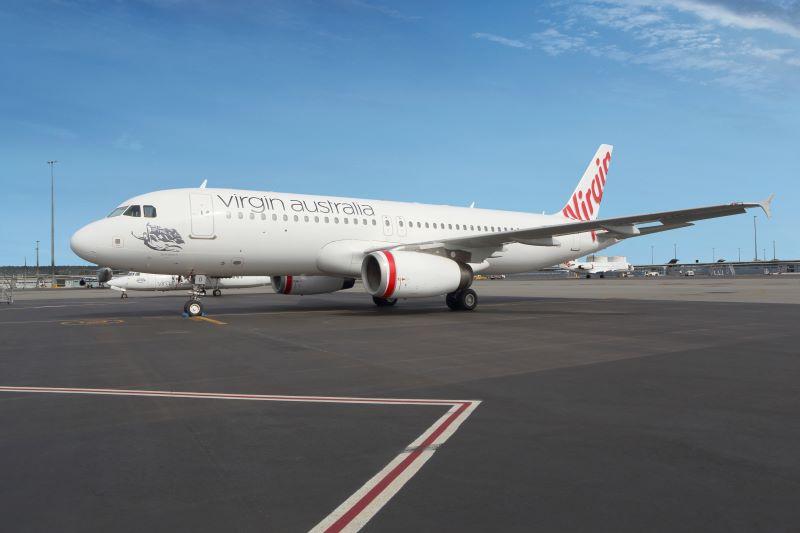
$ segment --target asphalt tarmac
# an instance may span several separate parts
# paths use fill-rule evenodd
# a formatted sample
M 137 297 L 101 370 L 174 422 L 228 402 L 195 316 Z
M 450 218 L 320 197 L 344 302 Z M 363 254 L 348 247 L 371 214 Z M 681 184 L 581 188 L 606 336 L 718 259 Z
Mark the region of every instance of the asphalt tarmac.
M 176 294 L 118 299 L 108 290 L 40 291 L 0 310 L 0 529 L 7 531 L 163 531 L 298 531 L 361 527 L 366 531 L 797 531 L 800 527 L 800 379 L 800 280 L 748 280 L 604 280 L 535 282 L 507 280 L 476 283 L 481 305 L 474 313 L 450 312 L 440 298 L 401 302 L 395 308 L 377 309 L 359 288 L 326 296 L 282 296 L 263 291 L 231 291 L 219 298 L 207 297 L 205 319 L 187 319 L 180 315 L 185 296 Z M 695 300 L 667 296 L 674 292 L 693 293 Z

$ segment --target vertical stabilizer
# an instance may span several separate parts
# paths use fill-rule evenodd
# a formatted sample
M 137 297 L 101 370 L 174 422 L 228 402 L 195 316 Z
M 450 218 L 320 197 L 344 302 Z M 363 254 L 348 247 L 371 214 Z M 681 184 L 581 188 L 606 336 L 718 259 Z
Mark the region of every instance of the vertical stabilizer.
M 566 217 L 571 219 L 589 221 L 597 218 L 602 200 L 610 166 L 613 146 L 604 144 L 599 147 L 566 205 L 562 208 L 561 213 Z

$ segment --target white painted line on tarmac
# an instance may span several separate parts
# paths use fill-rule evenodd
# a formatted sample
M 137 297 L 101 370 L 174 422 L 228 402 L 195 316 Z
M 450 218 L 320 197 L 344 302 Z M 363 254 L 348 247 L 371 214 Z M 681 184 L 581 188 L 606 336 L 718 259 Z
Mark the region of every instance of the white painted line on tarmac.
M 95 395 L 184 398 L 290 402 L 349 404 L 450 406 L 449 410 L 437 420 L 381 470 L 314 527 L 311 532 L 353 532 L 360 530 L 420 469 L 440 446 L 448 440 L 481 402 L 477 400 L 458 400 L 308 396 L 212 393 L 148 390 L 84 388 L 32 387 L 0 386 L 1 392 Z

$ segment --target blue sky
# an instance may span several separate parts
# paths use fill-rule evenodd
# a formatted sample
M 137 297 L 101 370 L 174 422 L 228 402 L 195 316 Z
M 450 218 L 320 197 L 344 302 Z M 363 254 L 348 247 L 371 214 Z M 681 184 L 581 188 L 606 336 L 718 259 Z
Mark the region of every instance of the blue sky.
M 4 201 L 0 218 L 0 264 L 32 263 L 35 239 L 42 240 L 41 264 L 49 264 L 49 159 L 57 159 L 57 263 L 81 263 L 69 250 L 68 238 L 77 227 L 104 215 L 125 198 L 150 190 L 192 186 L 207 178 L 210 185 L 465 205 L 475 200 L 480 207 L 551 212 L 561 208 L 599 143 L 616 145 L 601 215 L 608 216 L 763 198 L 776 192 L 773 220 L 759 216 L 759 249 L 776 240 L 779 257 L 800 257 L 795 207 L 800 199 L 796 158 L 800 152 L 800 8 L 798 1 L 594 0 L 507 3 L 334 1 L 12 1 L 0 5 L 0 184 Z M 681 260 L 710 260 L 713 246 L 718 258 L 753 257 L 752 216 L 700 222 L 697 227 L 631 240 L 610 249 L 637 262 L 649 262 L 653 244 L 656 261 L 670 259 L 674 242 Z

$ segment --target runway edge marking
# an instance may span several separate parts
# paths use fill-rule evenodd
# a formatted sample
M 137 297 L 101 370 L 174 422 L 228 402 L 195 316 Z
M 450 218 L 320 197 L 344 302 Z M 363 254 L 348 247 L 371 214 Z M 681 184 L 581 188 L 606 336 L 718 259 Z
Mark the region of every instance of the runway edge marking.
M 0 386 L 0 392 L 157 397 L 290 402 L 351 404 L 451 406 L 447 412 L 438 419 L 381 470 L 313 528 L 311 532 L 354 532 L 360 530 L 420 469 L 432 456 L 436 449 L 449 439 L 481 402 L 477 400 L 458 400 L 308 396 L 269 395 L 123 389 L 81 388 L 12 386 Z

